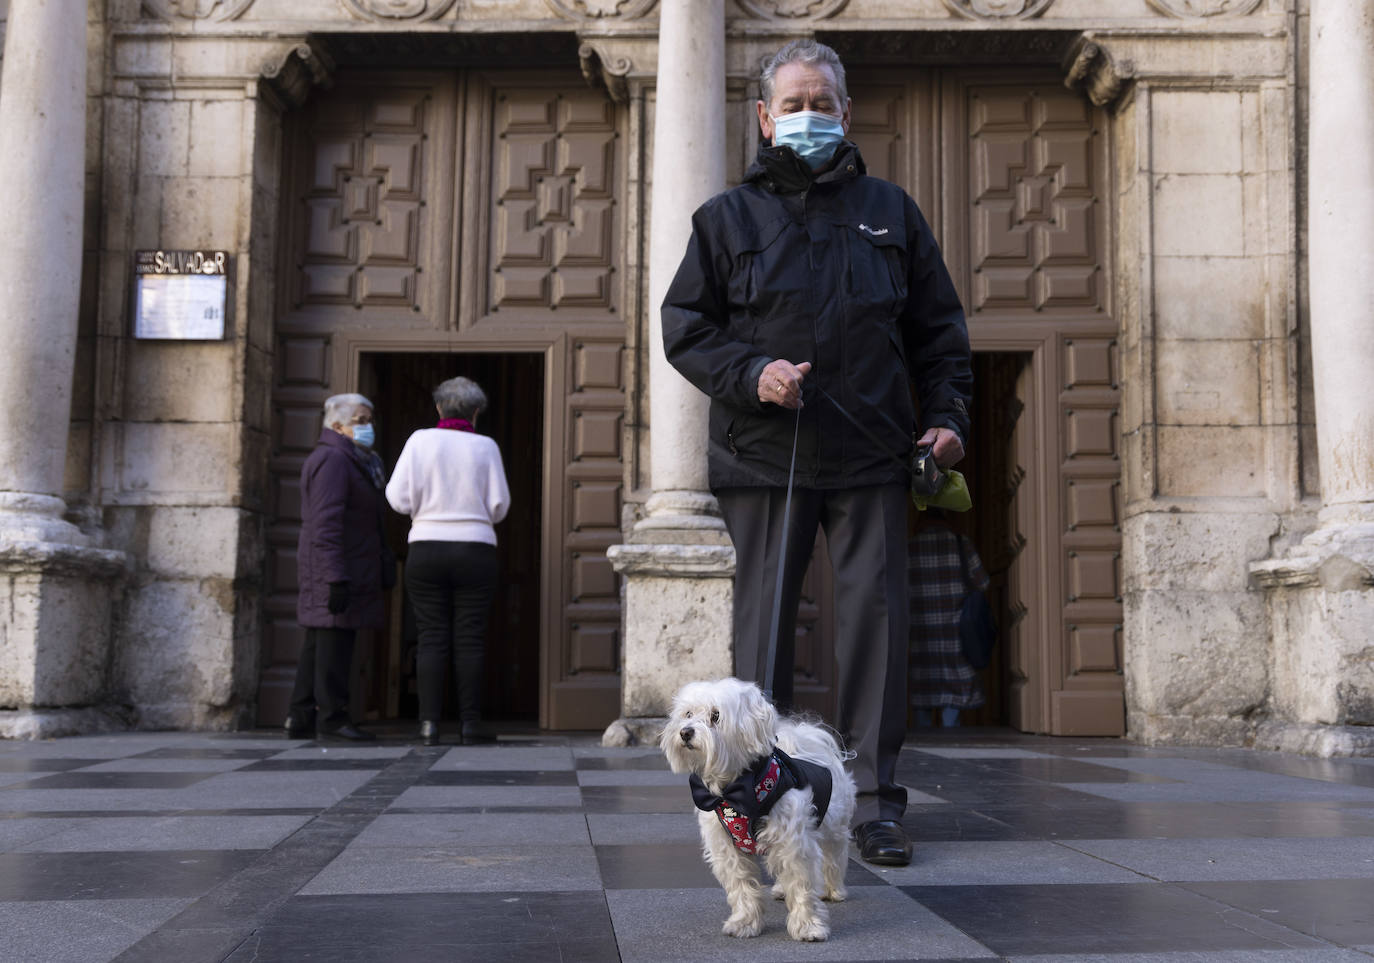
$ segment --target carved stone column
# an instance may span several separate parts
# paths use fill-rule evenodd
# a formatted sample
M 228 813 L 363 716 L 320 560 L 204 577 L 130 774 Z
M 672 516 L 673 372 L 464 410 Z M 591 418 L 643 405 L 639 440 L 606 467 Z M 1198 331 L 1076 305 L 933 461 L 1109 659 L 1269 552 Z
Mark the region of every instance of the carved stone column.
M 1367 256 L 1374 243 L 1374 155 L 1351 146 L 1374 143 L 1374 116 L 1356 106 L 1374 99 L 1374 0 L 1315 0 L 1311 3 L 1308 181 L 1310 325 L 1322 505 L 1318 528 L 1286 558 L 1256 564 L 1251 571 L 1268 593 L 1274 628 L 1276 721 L 1266 731 L 1266 744 L 1328 755 L 1374 752 L 1374 663 L 1370 629 L 1374 622 L 1374 383 L 1374 277 Z
M 708 490 L 706 459 L 707 398 L 673 369 L 664 356 L 659 309 L 689 239 L 691 215 L 700 204 L 725 187 L 725 48 L 723 0 L 662 0 L 660 18 L 649 258 L 651 477 L 653 491 L 627 545 L 614 546 L 607 552 L 617 571 L 626 576 L 624 654 L 622 664 L 622 718 L 607 731 L 606 741 L 621 743 L 646 736 L 651 727 L 641 721 L 662 715 L 675 688 L 687 679 L 728 674 L 731 664 L 730 633 L 734 558 L 715 500 Z
M 85 172 L 87 26 L 84 6 L 47 0 L 10 0 L 0 92 L 0 130 L 5 131 L 5 148 L 0 153 L 0 182 L 6 185 L 13 229 L 0 234 L 0 464 L 0 706 L 18 706 L 0 713 L 0 736 L 37 736 L 89 726 L 60 711 L 63 706 L 86 706 L 97 700 L 104 686 L 110 615 L 111 578 L 124 570 L 124 555 L 98 549 L 77 527 L 65 521 L 64 481 L 81 281 Z

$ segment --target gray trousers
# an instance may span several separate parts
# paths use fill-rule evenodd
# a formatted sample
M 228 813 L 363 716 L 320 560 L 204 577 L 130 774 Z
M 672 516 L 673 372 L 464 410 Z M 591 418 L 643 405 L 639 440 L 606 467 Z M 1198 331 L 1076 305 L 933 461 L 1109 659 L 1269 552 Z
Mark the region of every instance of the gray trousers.
M 907 488 L 901 484 L 829 491 L 793 490 L 774 679 L 774 701 L 784 710 L 792 705 L 795 623 L 800 590 L 819 527 L 825 531 L 834 574 L 836 624 L 835 652 L 838 670 L 838 717 L 834 722 L 849 748 L 858 754 L 850 765 L 859 793 L 855 824 L 877 819 L 901 819 L 907 805 L 907 790 L 896 782 L 896 766 L 906 729 L 906 669 L 909 615 L 907 595 Z M 735 673 L 742 679 L 764 683 L 786 492 L 785 488 L 724 488 L 715 492 L 736 551 L 734 610 Z

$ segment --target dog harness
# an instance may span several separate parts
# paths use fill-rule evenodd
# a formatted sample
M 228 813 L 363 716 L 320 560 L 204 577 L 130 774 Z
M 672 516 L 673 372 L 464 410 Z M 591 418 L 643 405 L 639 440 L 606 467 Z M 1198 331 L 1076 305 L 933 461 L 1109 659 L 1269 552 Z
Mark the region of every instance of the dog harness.
M 769 812 L 785 792 L 810 786 L 813 790 L 813 800 L 817 825 L 825 818 L 832 792 L 832 774 L 825 767 L 803 760 L 794 759 L 776 746 L 769 755 L 754 762 L 718 794 L 711 793 L 698 775 L 690 775 L 689 780 L 695 806 L 704 811 L 713 811 L 739 851 L 751 855 L 760 852 L 756 836 Z

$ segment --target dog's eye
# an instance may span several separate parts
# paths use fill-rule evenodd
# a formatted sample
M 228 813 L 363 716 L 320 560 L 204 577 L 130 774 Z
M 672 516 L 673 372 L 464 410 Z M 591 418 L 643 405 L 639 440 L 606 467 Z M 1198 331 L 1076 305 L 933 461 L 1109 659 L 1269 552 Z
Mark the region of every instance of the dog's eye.
M 719 722 L 720 714 L 718 709 L 713 709 L 710 716 L 710 724 L 714 726 Z

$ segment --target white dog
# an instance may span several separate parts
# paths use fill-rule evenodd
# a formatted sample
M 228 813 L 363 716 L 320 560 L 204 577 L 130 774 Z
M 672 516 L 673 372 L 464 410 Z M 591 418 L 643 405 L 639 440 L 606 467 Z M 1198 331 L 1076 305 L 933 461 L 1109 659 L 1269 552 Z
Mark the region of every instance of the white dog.
M 754 854 L 759 854 L 776 883 L 773 893 L 787 901 L 787 931 L 794 940 L 821 941 L 829 938 L 828 912 L 820 900 L 840 901 L 846 897 L 844 878 L 848 859 L 849 827 L 855 804 L 855 783 L 842 764 L 850 757 L 827 729 L 797 719 L 781 719 L 757 686 L 730 677 L 719 681 L 687 683 L 676 695 L 660 743 L 674 773 L 690 773 L 705 859 L 725 891 L 732 912 L 722 930 L 734 937 L 753 937 L 763 930 L 764 895 Z

